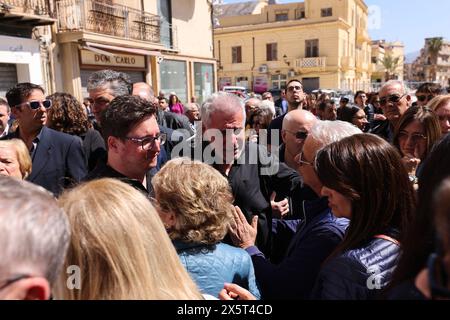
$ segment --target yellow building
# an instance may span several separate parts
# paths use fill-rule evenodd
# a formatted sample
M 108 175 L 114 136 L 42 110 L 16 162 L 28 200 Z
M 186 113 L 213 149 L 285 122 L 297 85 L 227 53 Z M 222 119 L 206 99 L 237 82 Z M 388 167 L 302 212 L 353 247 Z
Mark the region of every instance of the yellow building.
M 402 42 L 387 42 L 384 40 L 377 40 L 372 42 L 372 82 L 381 83 L 385 81 L 387 76 L 387 71 L 388 71 L 382 61 L 383 61 L 386 56 L 390 56 L 394 59 L 398 59 L 397 67 L 388 72 L 391 79 L 395 79 L 403 81 L 405 71 L 405 67 L 404 46 Z
M 214 31 L 215 56 L 219 63 L 218 73 L 219 79 L 219 87 L 226 85 L 242 85 L 256 92 L 262 92 L 268 89 L 275 89 L 284 86 L 289 79 L 296 78 L 302 81 L 306 91 L 317 89 L 366 90 L 370 87 L 371 55 L 370 39 L 367 30 L 368 8 L 362 0 L 307 0 L 303 2 L 284 4 L 274 4 L 270 1 L 259 1 L 222 5 L 220 9 L 219 24 Z
M 216 90 L 216 62 L 213 56 L 213 45 L 211 16 L 212 6 L 208 0 L 200 1 L 189 0 L 185 1 L 159 0 L 146 1 L 136 0 L 64 0 L 56 2 L 58 24 L 54 31 L 57 39 L 57 45 L 53 52 L 56 83 L 56 89 L 71 93 L 80 99 L 87 95 L 86 88 L 88 76 L 94 71 L 107 68 L 127 72 L 134 82 L 145 81 L 153 85 L 156 92 L 162 91 L 166 94 L 174 91 L 184 103 L 194 96 L 201 102 L 208 95 Z

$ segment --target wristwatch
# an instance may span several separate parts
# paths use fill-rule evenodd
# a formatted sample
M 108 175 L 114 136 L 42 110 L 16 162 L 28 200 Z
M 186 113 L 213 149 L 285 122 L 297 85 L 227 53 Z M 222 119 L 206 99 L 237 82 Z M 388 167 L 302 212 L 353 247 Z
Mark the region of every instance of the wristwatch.
M 414 175 L 410 174 L 409 177 L 409 181 L 413 184 L 418 184 L 418 179 L 416 175 Z

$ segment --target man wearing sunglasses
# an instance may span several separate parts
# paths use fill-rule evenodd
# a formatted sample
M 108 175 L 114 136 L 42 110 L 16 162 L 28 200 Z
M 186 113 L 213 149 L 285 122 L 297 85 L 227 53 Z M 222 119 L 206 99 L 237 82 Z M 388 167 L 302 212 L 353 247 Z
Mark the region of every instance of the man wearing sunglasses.
M 441 84 L 431 83 L 427 82 L 419 86 L 416 92 L 417 104 L 419 106 L 425 106 L 435 97 L 441 94 L 443 88 L 439 85 Z
M 4 139 L 8 139 L 17 138 L 22 139 L 28 148 L 32 159 L 32 172 L 26 179 L 43 187 L 57 195 L 66 187 L 81 180 L 85 176 L 87 172 L 81 138 L 56 131 L 45 127 L 47 116 L 47 111 L 51 106 L 51 100 L 45 99 L 44 90 L 41 86 L 30 83 L 19 83 L 7 92 L 6 97 L 11 108 L 12 113 L 18 122 L 18 127 L 16 131 L 7 135 Z
M 401 117 L 411 105 L 411 96 L 407 92 L 404 84 L 402 81 L 394 80 L 390 80 L 383 85 L 379 92 L 380 106 L 386 119 L 377 126 L 372 129 L 371 133 L 376 134 L 380 136 L 392 144 L 393 138 L 393 129 Z

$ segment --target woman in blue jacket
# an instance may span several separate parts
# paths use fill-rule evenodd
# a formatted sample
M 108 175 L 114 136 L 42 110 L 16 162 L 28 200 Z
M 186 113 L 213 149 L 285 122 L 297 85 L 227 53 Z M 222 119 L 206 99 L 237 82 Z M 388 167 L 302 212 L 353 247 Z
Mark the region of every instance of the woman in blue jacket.
M 183 264 L 196 283 L 202 293 L 217 297 L 223 288 L 225 283 L 234 283 L 248 290 L 259 299 L 260 295 L 257 287 L 252 260 L 245 250 L 228 245 L 221 242 L 227 233 L 234 211 L 232 194 L 228 181 L 214 168 L 206 164 L 186 158 L 178 158 L 170 161 L 156 174 L 152 181 L 155 192 L 155 205 Z
M 322 195 L 327 197 L 334 216 L 351 219 L 343 241 L 325 262 L 320 273 L 313 292 L 313 299 L 370 299 L 375 297 L 390 281 L 401 251 L 400 235 L 406 231 L 411 220 L 414 208 L 413 190 L 406 171 L 395 148 L 377 136 L 369 134 L 358 134 L 324 147 L 317 155 L 315 165 L 319 178 L 323 184 Z

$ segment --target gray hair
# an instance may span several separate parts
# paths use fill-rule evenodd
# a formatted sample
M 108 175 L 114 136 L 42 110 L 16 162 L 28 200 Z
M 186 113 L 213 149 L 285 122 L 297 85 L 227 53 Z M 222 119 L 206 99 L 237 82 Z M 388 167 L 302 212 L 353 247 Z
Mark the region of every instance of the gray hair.
M 7 101 L 1 97 L 0 98 L 0 105 L 5 105 L 7 110 L 8 115 L 11 111 L 10 107 Z
M 211 120 L 210 120 L 212 115 L 218 112 L 222 113 L 239 112 L 243 113 L 244 122 L 244 126 L 246 117 L 245 114 L 245 109 L 240 99 L 236 95 L 229 93 L 220 91 L 215 93 L 208 97 L 202 105 L 200 110 L 201 114 L 201 118 L 207 128 L 209 127 Z
M 336 120 L 337 121 L 326 121 L 318 120 L 313 126 L 309 134 L 312 138 L 318 142 L 322 147 L 330 144 L 334 142 L 342 140 L 343 138 L 357 134 L 361 134 L 362 132 L 360 129 L 348 122 Z
M 128 74 L 111 70 L 105 69 L 107 70 L 102 70 L 92 73 L 89 78 L 87 88 L 88 92 L 102 87 L 106 87 L 112 90 L 114 97 L 130 94 L 132 90 L 132 86 L 130 78 Z
M 58 206 L 55 198 L 43 188 L 28 182 L 0 175 L 0 246 L 2 250 L 2 259 L 0 259 L 0 274 L 5 277 L 17 274 L 24 274 L 39 275 L 45 277 L 51 285 L 55 282 L 62 268 L 70 239 L 70 230 L 67 218 L 62 210 Z
M 404 82 L 399 80 L 389 80 L 380 88 L 380 92 L 388 87 L 395 86 L 400 86 L 401 90 L 400 94 L 407 94 L 407 92 L 406 87 Z
M 274 103 L 271 101 L 267 100 L 263 100 L 260 104 L 260 109 L 265 109 L 269 111 L 272 115 L 272 119 L 275 114 L 275 110 Z
M 185 113 L 187 113 L 189 111 L 195 110 L 193 109 L 196 108 L 200 111 L 200 108 L 198 104 L 196 103 L 188 103 L 184 105 Z

